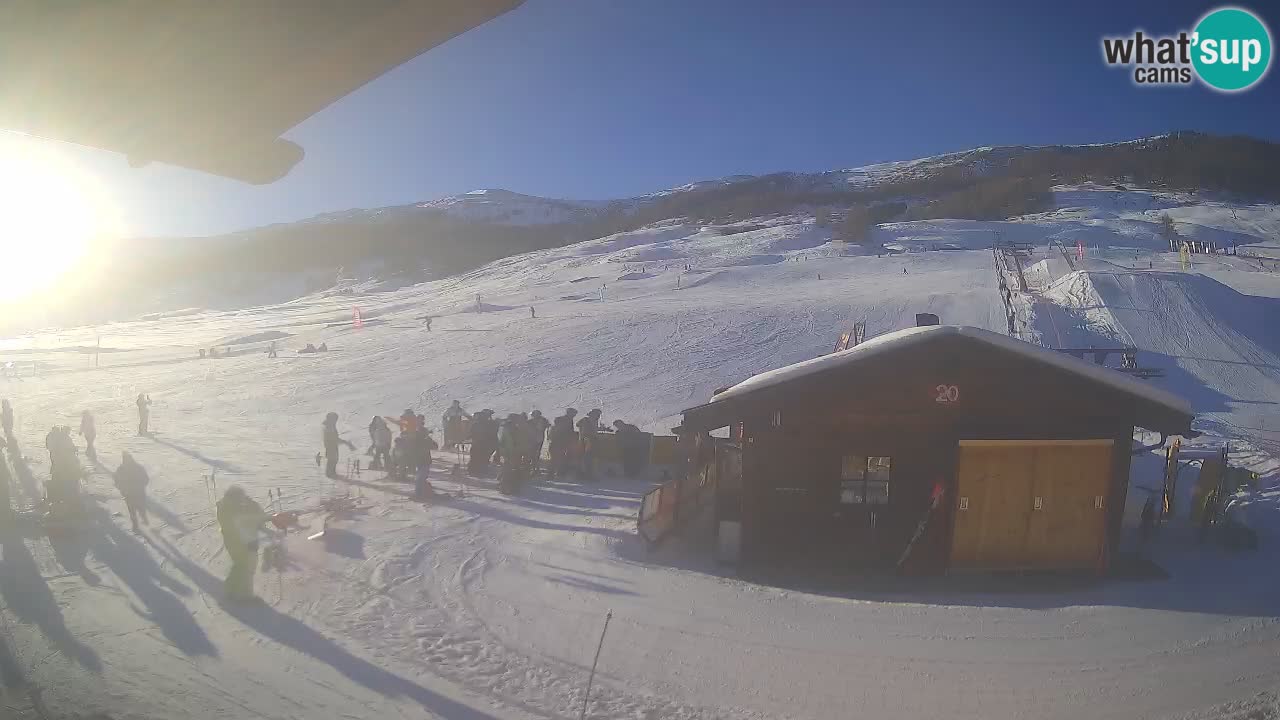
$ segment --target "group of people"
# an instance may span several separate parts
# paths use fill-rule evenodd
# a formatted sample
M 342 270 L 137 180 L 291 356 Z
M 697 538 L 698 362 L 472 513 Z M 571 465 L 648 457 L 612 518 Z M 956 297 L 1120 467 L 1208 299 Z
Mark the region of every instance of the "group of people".
M 631 478 L 641 471 L 647 459 L 647 447 L 645 435 L 635 426 L 618 419 L 611 428 L 601 425 L 602 410 L 595 408 L 579 419 L 575 408 L 570 408 L 550 422 L 538 409 L 525 413 L 509 413 L 502 420 L 495 419 L 495 411 L 487 408 L 470 415 L 463 410 L 459 401 L 454 400 L 443 416 L 445 447 L 450 450 L 465 442 L 470 444 L 469 471 L 474 475 L 486 473 L 491 464 L 500 464 L 499 485 L 504 492 L 516 492 L 523 483 L 540 470 L 543 447 L 548 446 L 550 460 L 547 472 L 551 479 L 572 474 L 585 483 L 596 480 L 596 463 L 599 453 L 599 437 L 601 433 L 616 433 L 624 474 Z
M 428 478 L 433 457 L 431 452 L 440 448 L 426 424 L 426 417 L 406 408 L 400 417 L 374 416 L 369 423 L 370 449 L 366 452 L 373 457 L 369 467 L 374 470 L 384 470 L 394 479 L 414 482 L 415 499 L 427 500 L 433 492 Z M 393 439 L 392 426 L 400 431 Z M 330 413 L 336 419 L 337 414 Z
M 569 408 L 552 423 L 538 410 L 508 414 L 500 420 L 489 407 L 469 414 L 456 399 L 442 415 L 444 450 L 456 450 L 465 445 L 469 448 L 468 472 L 474 476 L 487 474 L 493 465 L 498 465 L 499 490 L 506 493 L 517 493 L 522 485 L 541 470 L 543 448 L 549 445 L 550 462 L 546 470 L 551 479 L 573 474 L 582 482 L 594 482 L 601 433 L 614 433 L 624 475 L 632 478 L 643 470 L 648 458 L 647 436 L 635 426 L 618 419 L 609 428 L 601 424 L 602 410 L 594 409 L 577 419 L 577 409 Z M 408 408 L 400 417 L 374 416 L 368 426 L 370 444 L 367 454 L 373 457 L 368 469 L 385 471 L 394 479 L 415 482 L 415 498 L 426 500 L 434 493 L 428 479 L 434 451 L 440 448 L 426 424 L 425 417 Z M 356 447 L 340 437 L 337 427 L 338 414 L 330 412 L 323 423 L 322 435 L 327 476 L 337 478 L 340 446 Z
M 82 488 L 85 473 L 78 457 L 79 453 L 69 425 L 53 426 L 44 438 L 49 460 L 49 475 L 44 488 L 44 518 L 51 532 L 83 522 L 85 509 Z M 128 451 L 124 451 L 118 468 L 112 473 L 114 483 L 126 504 L 133 531 L 140 532 L 139 521 L 146 525 L 146 489 L 149 483 L 149 475 Z M 22 460 L 14 428 L 14 414 L 10 402 L 5 398 L 0 404 L 0 425 L 3 429 L 0 449 L 9 452 L 15 465 Z M 80 417 L 79 434 L 86 442 L 85 455 L 97 463 L 97 424 L 92 411 L 84 410 Z M 12 512 L 11 495 L 12 474 L 4 454 L 0 451 L 0 511 Z M 139 394 L 140 433 L 145 433 L 150 397 Z

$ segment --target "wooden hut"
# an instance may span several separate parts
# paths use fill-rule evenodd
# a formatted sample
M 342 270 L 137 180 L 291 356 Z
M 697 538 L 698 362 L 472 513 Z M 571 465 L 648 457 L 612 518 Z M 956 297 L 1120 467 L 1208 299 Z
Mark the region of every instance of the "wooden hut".
M 1128 375 L 1032 344 L 977 328 L 934 325 L 888 333 L 846 350 L 760 374 L 720 392 L 709 403 L 684 410 L 683 431 L 697 434 L 730 427 L 730 442 L 716 444 L 718 523 L 722 550 L 747 562 L 782 556 L 791 565 L 808 560 L 825 566 L 900 569 L 912 572 L 1021 569 L 1102 569 L 1117 544 L 1127 489 L 1135 426 L 1168 435 L 1189 433 L 1193 415 L 1187 401 Z

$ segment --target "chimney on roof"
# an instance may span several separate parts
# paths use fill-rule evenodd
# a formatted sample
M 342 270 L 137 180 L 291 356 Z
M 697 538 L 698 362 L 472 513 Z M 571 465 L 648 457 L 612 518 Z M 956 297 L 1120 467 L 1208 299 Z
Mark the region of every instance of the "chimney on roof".
M 928 313 L 917 313 L 915 316 L 915 323 L 916 327 L 935 326 L 940 324 L 939 318 L 936 314 Z

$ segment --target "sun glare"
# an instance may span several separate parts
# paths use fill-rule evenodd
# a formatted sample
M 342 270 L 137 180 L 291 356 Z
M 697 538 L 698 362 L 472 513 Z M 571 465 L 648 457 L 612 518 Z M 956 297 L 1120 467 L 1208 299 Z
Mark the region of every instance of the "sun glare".
M 109 199 L 87 175 L 58 155 L 43 148 L 35 141 L 10 137 L 0 145 L 0 303 L 8 304 L 33 298 L 47 291 L 56 291 L 61 283 L 74 282 L 79 263 L 93 250 L 95 243 L 115 232 L 116 224 Z

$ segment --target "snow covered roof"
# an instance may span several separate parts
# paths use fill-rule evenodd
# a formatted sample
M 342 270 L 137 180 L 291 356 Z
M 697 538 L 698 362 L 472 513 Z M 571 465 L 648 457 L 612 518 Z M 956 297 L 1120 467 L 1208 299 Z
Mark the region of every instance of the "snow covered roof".
M 848 349 L 758 374 L 713 396 L 713 403 L 741 397 L 756 391 L 843 366 L 853 364 L 887 353 L 901 351 L 947 335 L 967 337 L 999 350 L 1019 355 L 1143 399 L 1180 415 L 1193 416 L 1191 404 L 1181 397 L 1123 373 L 1059 352 L 976 327 L 939 325 L 904 329 L 878 336 Z

